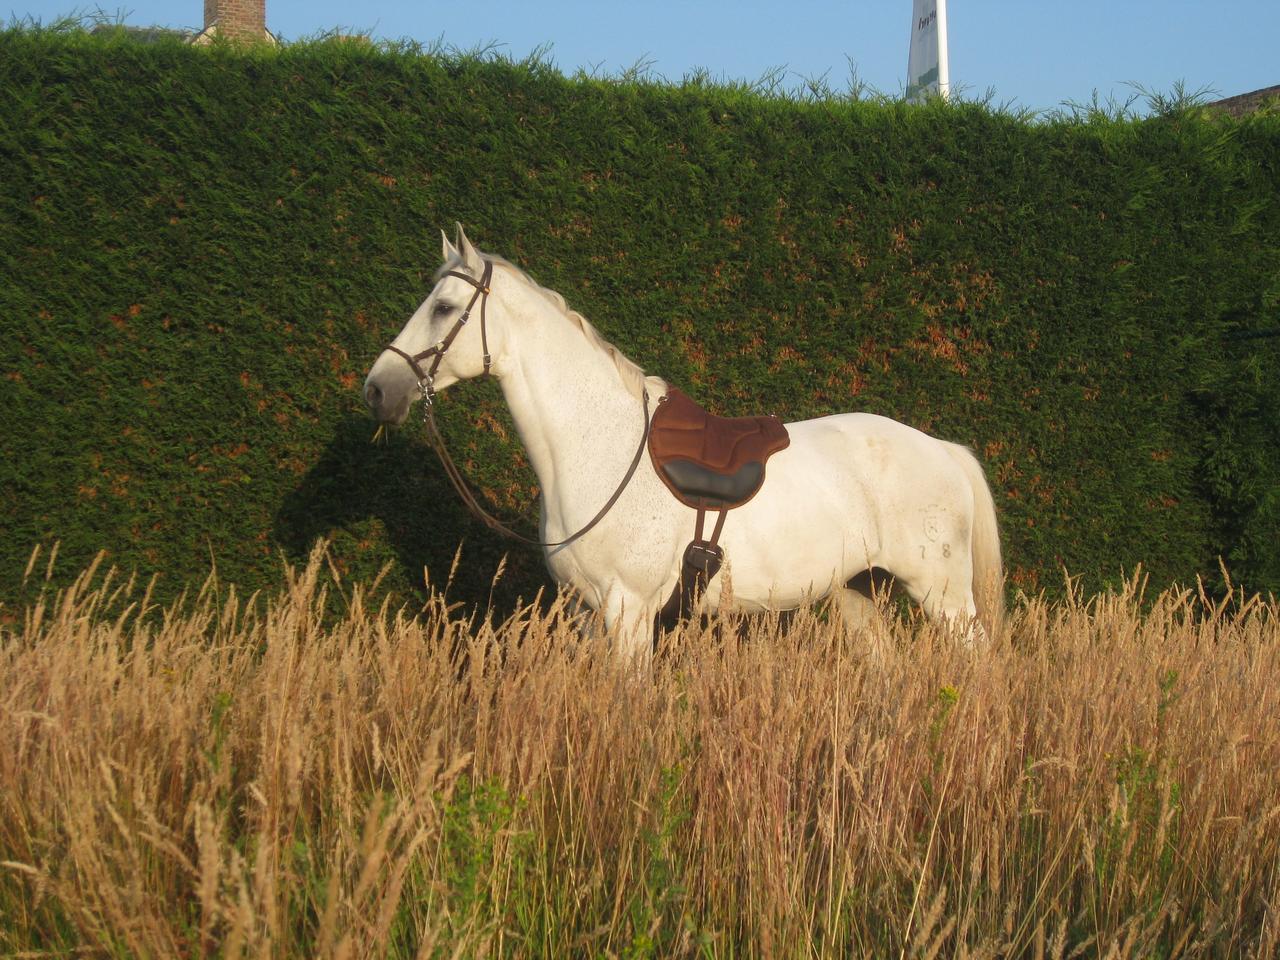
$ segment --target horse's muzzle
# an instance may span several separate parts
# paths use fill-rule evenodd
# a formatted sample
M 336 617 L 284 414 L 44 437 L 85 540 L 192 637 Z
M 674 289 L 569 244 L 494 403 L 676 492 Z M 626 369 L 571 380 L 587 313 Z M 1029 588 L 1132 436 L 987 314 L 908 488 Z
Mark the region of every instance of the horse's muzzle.
M 366 403 L 374 414 L 376 416 L 382 404 L 383 396 L 382 390 L 375 383 L 367 382 L 364 388 L 364 397 Z
M 383 390 L 376 382 L 370 380 L 365 383 L 363 394 L 365 402 L 374 418 L 380 423 L 394 425 L 399 425 L 404 421 L 408 413 L 409 405 L 407 396 L 401 396 L 398 402 L 391 401 Z

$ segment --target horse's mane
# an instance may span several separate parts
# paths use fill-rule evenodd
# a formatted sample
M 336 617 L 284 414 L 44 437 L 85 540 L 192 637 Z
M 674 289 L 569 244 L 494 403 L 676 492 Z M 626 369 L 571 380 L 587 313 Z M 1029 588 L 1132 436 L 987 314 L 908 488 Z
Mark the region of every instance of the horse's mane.
M 555 291 L 540 285 L 523 270 L 501 256 L 485 253 L 483 259 L 505 269 L 515 277 L 546 299 L 576 327 L 590 345 L 608 357 L 613 363 L 624 385 L 639 400 L 647 388 L 651 396 L 660 396 L 666 392 L 666 382 L 657 377 L 648 377 L 642 368 L 605 339 L 582 314 L 568 306 L 563 296 Z M 452 258 L 437 271 L 437 280 L 448 271 L 465 267 L 460 258 Z

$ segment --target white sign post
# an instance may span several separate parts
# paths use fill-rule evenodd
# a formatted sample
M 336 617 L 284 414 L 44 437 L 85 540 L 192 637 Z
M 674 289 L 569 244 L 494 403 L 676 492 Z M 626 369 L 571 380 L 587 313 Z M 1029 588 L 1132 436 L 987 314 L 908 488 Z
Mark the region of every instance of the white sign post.
M 945 0 L 913 0 L 913 17 L 908 66 L 907 101 L 921 103 L 930 96 L 949 97 L 949 75 L 946 8 Z

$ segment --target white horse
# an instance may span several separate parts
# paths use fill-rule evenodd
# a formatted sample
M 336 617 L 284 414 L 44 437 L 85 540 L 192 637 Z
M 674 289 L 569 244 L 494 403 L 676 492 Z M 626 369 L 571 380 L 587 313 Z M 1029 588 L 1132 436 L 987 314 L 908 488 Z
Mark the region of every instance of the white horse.
M 692 538 L 696 512 L 675 499 L 646 458 L 623 485 L 641 446 L 652 402 L 665 395 L 668 385 L 626 358 L 563 300 L 507 261 L 478 252 L 459 227 L 456 246 L 443 237 L 443 263 L 433 290 L 369 371 L 363 396 L 378 422 L 402 424 L 414 401 L 486 372 L 497 378 L 541 489 L 540 533 L 550 574 L 601 615 L 624 656 L 645 656 L 650 648 L 655 618 L 680 575 L 683 550 Z M 987 636 L 1001 614 L 1001 560 L 995 509 L 982 469 L 969 450 L 878 415 L 847 413 L 787 424 L 791 445 L 771 457 L 760 493 L 729 514 L 721 537 L 726 566 L 701 595 L 701 610 L 787 610 L 830 596 L 846 622 L 859 627 L 876 615 L 874 601 L 855 585 L 870 570 L 886 572 L 935 620 L 950 621 L 966 641 Z M 478 301 L 482 323 L 459 321 Z M 595 525 L 568 544 L 555 546 L 595 519 Z

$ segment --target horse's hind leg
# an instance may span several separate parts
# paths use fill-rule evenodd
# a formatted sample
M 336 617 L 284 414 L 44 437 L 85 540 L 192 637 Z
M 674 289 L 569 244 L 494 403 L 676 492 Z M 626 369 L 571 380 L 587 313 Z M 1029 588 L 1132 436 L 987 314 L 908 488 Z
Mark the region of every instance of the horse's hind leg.
M 964 604 L 947 607 L 940 607 L 931 613 L 926 605 L 926 611 L 930 616 L 947 624 L 967 647 L 984 644 L 988 638 L 985 630 L 977 617 L 977 608 L 971 591 L 966 591 Z
M 910 596 L 918 603 L 929 618 L 950 628 L 969 647 L 987 641 L 986 632 L 977 618 L 977 608 L 971 585 L 971 575 L 963 571 L 957 576 L 946 576 L 956 571 L 941 570 L 906 583 L 905 587 Z

